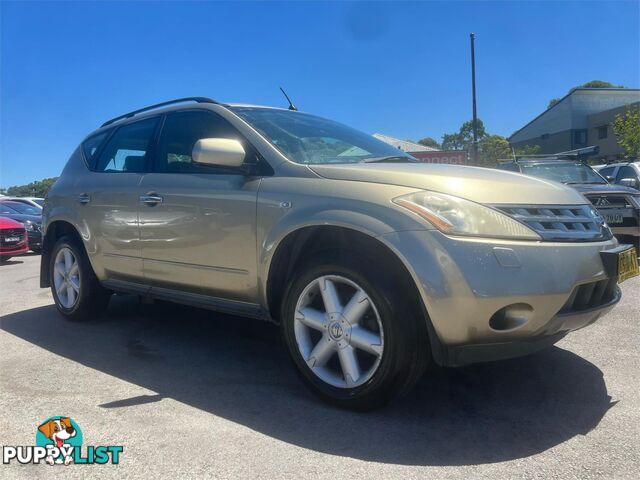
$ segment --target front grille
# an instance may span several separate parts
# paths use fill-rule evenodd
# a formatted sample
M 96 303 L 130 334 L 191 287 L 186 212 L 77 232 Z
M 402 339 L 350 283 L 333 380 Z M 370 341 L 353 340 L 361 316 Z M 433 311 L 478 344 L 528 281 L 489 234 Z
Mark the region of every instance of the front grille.
M 520 205 L 495 205 L 494 207 L 523 223 L 540 235 L 545 241 L 598 241 L 610 238 L 611 234 L 604 221 L 590 205 L 538 205 L 534 206 Z
M 614 300 L 616 292 L 617 278 L 608 278 L 606 279 L 581 285 L 575 288 L 567 301 L 559 312 L 559 314 L 579 312 L 604 305 Z
M 625 195 L 615 195 L 593 194 L 586 194 L 587 199 L 598 209 L 613 208 L 619 209 L 620 208 L 633 208 L 632 204 Z
M 0 231 L 0 245 L 5 246 L 12 246 L 17 245 L 23 242 L 25 238 L 25 229 L 4 229 Z M 17 241 L 6 242 L 6 238 L 16 238 L 20 239 Z

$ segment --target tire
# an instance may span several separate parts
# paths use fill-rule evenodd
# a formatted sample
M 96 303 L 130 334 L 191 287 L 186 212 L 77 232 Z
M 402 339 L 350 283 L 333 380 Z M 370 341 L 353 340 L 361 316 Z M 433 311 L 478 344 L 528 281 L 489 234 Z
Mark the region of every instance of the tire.
M 74 321 L 82 321 L 97 317 L 106 309 L 111 295 L 110 291 L 101 286 L 91 266 L 83 246 L 72 237 L 66 236 L 59 239 L 54 246 L 50 258 L 50 266 L 49 270 L 51 289 L 55 304 L 59 312 L 65 317 Z
M 409 391 L 422 376 L 431 359 L 426 323 L 417 299 L 410 298 L 412 289 L 390 271 L 372 266 L 381 263 L 352 253 L 334 251 L 313 259 L 295 272 L 283 300 L 281 324 L 283 336 L 292 359 L 305 384 L 322 399 L 339 407 L 357 410 L 369 410 L 383 406 L 395 397 Z M 337 307 L 327 308 L 326 298 L 333 298 L 332 291 L 338 298 Z M 357 294 L 360 301 L 349 301 Z M 327 281 L 334 286 L 327 286 Z
M 0 256 L 0 263 L 4 263 L 8 261 L 11 257 L 12 256 Z

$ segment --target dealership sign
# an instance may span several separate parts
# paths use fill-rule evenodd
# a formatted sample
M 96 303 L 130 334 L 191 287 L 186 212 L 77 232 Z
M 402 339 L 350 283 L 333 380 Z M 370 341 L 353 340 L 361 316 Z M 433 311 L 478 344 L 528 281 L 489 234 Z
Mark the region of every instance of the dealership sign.
M 422 162 L 427 163 L 453 164 L 458 165 L 467 165 L 467 151 L 420 151 L 418 152 L 407 152 Z

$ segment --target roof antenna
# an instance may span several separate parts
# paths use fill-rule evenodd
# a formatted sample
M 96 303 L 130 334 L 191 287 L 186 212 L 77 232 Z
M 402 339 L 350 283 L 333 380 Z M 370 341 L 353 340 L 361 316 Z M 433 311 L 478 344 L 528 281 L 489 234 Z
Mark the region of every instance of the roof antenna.
M 287 94 L 282 87 L 279 87 L 283 94 L 286 98 L 289 104 L 289 105 L 288 109 L 294 111 L 298 111 L 298 109 L 292 102 Z

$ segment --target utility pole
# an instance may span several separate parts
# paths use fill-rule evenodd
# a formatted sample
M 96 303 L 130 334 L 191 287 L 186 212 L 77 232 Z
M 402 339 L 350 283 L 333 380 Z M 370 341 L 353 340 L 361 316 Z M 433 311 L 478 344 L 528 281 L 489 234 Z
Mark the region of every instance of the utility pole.
M 477 164 L 478 160 L 477 116 L 476 97 L 475 65 L 475 34 L 470 32 L 471 59 L 472 81 L 472 103 L 473 115 L 472 122 L 473 132 L 472 155 L 472 160 L 473 164 Z

